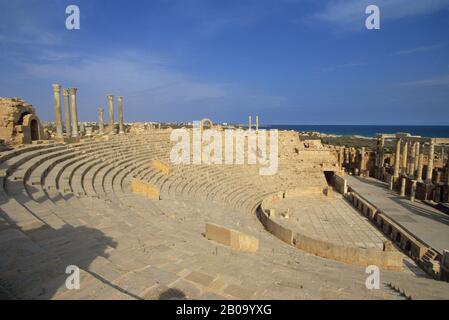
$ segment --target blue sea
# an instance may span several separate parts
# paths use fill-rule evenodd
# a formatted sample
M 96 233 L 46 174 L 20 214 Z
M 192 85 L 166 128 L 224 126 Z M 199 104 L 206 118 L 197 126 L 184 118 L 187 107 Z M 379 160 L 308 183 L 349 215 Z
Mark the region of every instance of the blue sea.
M 368 137 L 375 137 L 377 133 L 396 133 L 400 132 L 411 133 L 409 134 L 425 137 L 434 137 L 449 138 L 449 126 L 398 126 L 388 125 L 384 126 L 378 125 L 267 125 L 260 128 L 271 129 L 303 131 L 314 131 L 322 133 L 346 136 L 351 136 L 356 135 Z

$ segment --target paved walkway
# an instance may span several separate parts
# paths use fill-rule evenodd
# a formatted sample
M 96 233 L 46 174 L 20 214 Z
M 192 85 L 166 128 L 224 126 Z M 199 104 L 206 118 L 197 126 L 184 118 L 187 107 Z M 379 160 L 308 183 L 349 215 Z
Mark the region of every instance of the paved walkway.
M 411 233 L 417 238 L 440 253 L 445 249 L 449 249 L 449 216 L 430 206 L 425 204 L 420 201 L 411 202 L 408 198 L 399 196 L 396 192 L 389 190 L 387 184 L 376 179 L 350 176 L 347 175 L 348 185 L 360 195 L 376 207 L 386 215 Z

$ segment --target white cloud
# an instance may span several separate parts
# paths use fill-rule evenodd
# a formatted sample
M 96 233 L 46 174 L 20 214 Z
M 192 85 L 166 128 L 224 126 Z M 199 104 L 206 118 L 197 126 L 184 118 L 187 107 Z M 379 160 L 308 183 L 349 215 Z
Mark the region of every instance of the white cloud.
M 424 52 L 432 51 L 440 48 L 444 46 L 440 44 L 435 44 L 437 45 L 424 46 L 407 49 L 401 50 L 396 52 L 394 55 L 407 55 Z
M 445 86 L 449 86 L 449 75 L 442 75 L 444 76 L 439 76 L 431 78 L 419 80 L 404 82 L 398 83 L 391 86 L 393 87 L 432 87 Z
M 66 86 L 77 86 L 88 91 L 110 92 L 135 97 L 148 97 L 152 102 L 161 103 L 169 103 L 219 98 L 226 95 L 225 91 L 217 85 L 212 85 L 193 80 L 187 75 L 174 71 L 168 65 L 164 65 L 161 60 L 146 54 L 134 52 L 115 54 L 108 56 L 85 56 L 81 58 L 69 53 L 52 51 L 49 55 L 45 55 L 45 61 L 30 63 L 22 63 L 25 75 L 40 79 L 50 79 L 54 82 L 60 82 Z
M 390 20 L 395 20 L 401 18 L 419 16 L 434 13 L 443 10 L 449 10 L 449 0 L 378 0 L 374 1 L 370 0 L 332 0 L 327 3 L 323 9 L 312 17 L 312 21 L 323 21 L 335 24 L 341 27 L 349 29 L 360 29 L 364 28 L 364 22 L 367 16 L 365 10 L 368 5 L 374 4 L 380 7 L 381 21 Z

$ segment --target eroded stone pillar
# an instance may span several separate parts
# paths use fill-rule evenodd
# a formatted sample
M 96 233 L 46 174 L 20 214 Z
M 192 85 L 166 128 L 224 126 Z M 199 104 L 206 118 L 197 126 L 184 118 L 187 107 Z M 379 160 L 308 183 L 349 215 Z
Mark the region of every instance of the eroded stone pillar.
M 361 157 L 360 155 L 360 174 L 364 174 L 366 169 L 365 154 L 365 147 L 362 147 L 360 153 Z
M 418 157 L 418 167 L 416 177 L 418 182 L 423 182 L 422 178 L 423 168 L 424 154 L 422 153 L 420 153 Z
M 108 101 L 109 121 L 109 134 L 114 134 L 114 116 L 113 99 L 113 95 L 108 95 L 107 97 Z
M 252 119 L 250 115 L 248 118 L 248 130 L 251 130 L 252 128 Z
M 99 132 L 100 135 L 103 135 L 104 133 L 104 109 L 101 107 L 99 107 L 97 111 L 98 113 Z
M 416 142 L 415 151 L 415 160 L 414 158 L 415 163 L 414 164 L 415 170 L 417 170 L 418 166 L 420 151 L 420 142 Z
M 432 183 L 433 170 L 434 160 L 434 141 L 435 140 L 431 139 L 429 149 L 428 162 L 426 178 L 426 183 Z
M 407 175 L 407 171 L 408 155 L 408 142 L 404 142 L 402 154 L 402 169 L 401 171 L 403 175 Z
M 377 145 L 376 160 L 377 158 L 376 165 L 380 168 L 382 168 L 384 164 L 383 163 L 384 160 L 383 157 L 384 148 L 385 140 L 383 137 L 379 137 L 381 138 L 378 138 Z
M 256 127 L 256 131 L 258 131 L 259 127 L 259 118 L 257 114 L 255 120 L 256 121 L 255 125 Z
M 411 183 L 412 183 L 411 186 L 410 197 L 410 201 L 414 202 L 415 201 L 416 193 L 417 182 L 416 180 L 412 180 Z
M 65 125 L 66 137 L 70 138 L 72 134 L 71 128 L 71 124 L 70 105 L 70 94 L 69 89 L 65 88 L 63 89 L 64 105 L 64 111 Z
M 54 108 L 55 116 L 56 136 L 58 138 L 63 138 L 62 118 L 61 111 L 61 99 L 60 101 L 61 86 L 58 84 L 53 84 L 52 87 L 54 95 Z
M 446 166 L 446 184 L 449 188 L 449 151 L 448 153 L 448 158 Z
M 338 161 L 339 159 L 339 165 L 341 169 L 343 168 L 344 158 L 344 151 L 343 147 L 340 147 L 339 152 Z
M 395 178 L 399 177 L 400 163 L 400 158 L 401 140 L 399 139 L 397 139 L 396 145 L 396 149 L 394 167 L 394 176 Z
M 400 192 L 400 196 L 405 196 L 406 182 L 406 178 L 402 177 L 401 180 Z
M 119 134 L 124 134 L 124 130 L 123 115 L 123 98 L 124 97 L 120 96 L 118 98 L 118 112 L 119 130 Z
M 69 90 L 70 94 L 71 106 L 71 110 L 72 130 L 72 137 L 74 138 L 78 138 L 78 125 L 77 108 L 76 97 L 77 89 L 75 88 L 70 88 Z
M 414 176 L 415 174 L 415 160 L 417 155 L 416 154 L 416 148 L 417 142 L 414 142 L 412 146 L 411 153 L 411 157 L 409 165 L 409 170 L 408 174 L 411 176 Z

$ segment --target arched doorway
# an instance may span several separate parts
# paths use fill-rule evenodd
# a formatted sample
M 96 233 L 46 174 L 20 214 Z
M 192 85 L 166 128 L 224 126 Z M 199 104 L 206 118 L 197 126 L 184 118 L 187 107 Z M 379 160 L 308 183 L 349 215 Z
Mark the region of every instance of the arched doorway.
M 39 140 L 39 128 L 38 121 L 36 119 L 32 119 L 30 123 L 30 133 L 31 139 L 32 141 Z
M 206 118 L 205 118 L 201 120 L 201 129 L 202 131 L 204 127 L 207 123 L 209 127 L 211 130 L 213 127 L 213 123 L 210 119 Z

